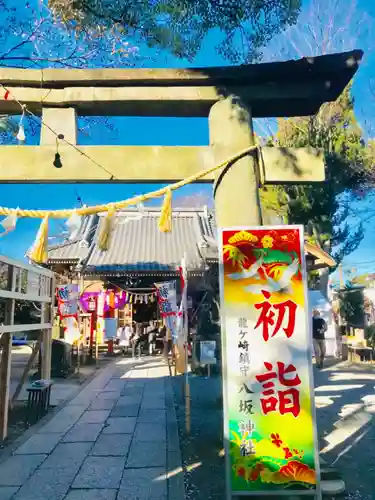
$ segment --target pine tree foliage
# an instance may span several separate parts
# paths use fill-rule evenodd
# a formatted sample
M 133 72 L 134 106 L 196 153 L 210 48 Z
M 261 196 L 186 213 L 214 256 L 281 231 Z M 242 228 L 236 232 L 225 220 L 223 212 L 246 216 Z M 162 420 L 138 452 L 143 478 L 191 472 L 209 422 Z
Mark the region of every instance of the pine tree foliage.
M 329 250 L 336 246 L 336 259 L 340 260 L 357 248 L 363 236 L 363 223 L 358 223 L 354 228 L 349 224 L 350 204 L 353 199 L 353 190 L 373 183 L 374 147 L 373 142 L 366 143 L 354 112 L 354 102 L 349 85 L 335 103 L 324 104 L 316 115 L 311 117 L 283 119 L 278 119 L 278 130 L 276 136 L 269 140 L 269 145 L 288 147 L 305 147 L 310 146 L 323 149 L 326 168 L 326 182 L 308 185 L 267 187 L 262 193 L 263 209 L 275 211 L 285 216 L 288 222 L 309 225 L 312 241 L 316 241 Z

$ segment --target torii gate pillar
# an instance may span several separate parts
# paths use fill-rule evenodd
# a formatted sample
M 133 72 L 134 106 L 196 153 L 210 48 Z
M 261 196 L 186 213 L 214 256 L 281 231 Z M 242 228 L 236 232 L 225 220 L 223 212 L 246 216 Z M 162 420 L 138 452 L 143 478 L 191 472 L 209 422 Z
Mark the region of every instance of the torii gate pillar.
M 260 225 L 262 220 L 258 189 L 259 185 L 259 171 L 256 150 L 229 165 L 217 175 L 214 184 L 214 192 L 216 220 L 218 227 L 243 226 Z M 250 109 L 241 104 L 240 100 L 233 95 L 219 101 L 212 106 L 209 115 L 209 124 L 210 144 L 213 149 L 215 163 L 219 163 L 241 151 L 254 145 L 255 143 Z

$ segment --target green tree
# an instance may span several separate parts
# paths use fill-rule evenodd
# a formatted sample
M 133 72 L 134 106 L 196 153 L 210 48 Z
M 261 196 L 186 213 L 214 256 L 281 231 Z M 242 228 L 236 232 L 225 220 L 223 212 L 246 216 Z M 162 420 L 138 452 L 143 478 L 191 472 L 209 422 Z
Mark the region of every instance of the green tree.
M 177 57 L 193 59 L 199 50 L 208 32 L 214 29 L 219 30 L 223 36 L 217 48 L 219 53 L 234 62 L 243 62 L 243 47 L 246 46 L 246 60 L 250 61 L 259 57 L 259 49 L 276 34 L 281 32 L 285 27 L 296 22 L 301 6 L 301 0 L 124 0 L 48 0 L 48 5 L 63 22 L 78 34 L 88 30 L 100 35 L 115 28 L 137 43 L 145 44 L 149 47 L 169 50 Z
M 18 130 L 17 123 L 9 117 L 4 115 L 0 115 L 0 135 L 3 134 L 11 134 L 16 135 Z
M 311 239 L 330 250 L 335 247 L 335 256 L 338 261 L 357 248 L 363 236 L 363 224 L 360 219 L 354 228 L 350 221 L 352 215 L 350 206 L 354 196 L 354 190 L 372 181 L 373 155 L 363 138 L 362 131 L 356 120 L 354 112 L 354 102 L 349 85 L 335 103 L 324 104 L 316 115 L 311 117 L 284 119 L 278 119 L 278 130 L 276 136 L 269 140 L 269 144 L 284 147 L 305 147 L 310 146 L 323 149 L 326 167 L 326 182 L 317 184 L 289 186 L 269 188 L 262 192 L 262 202 L 265 210 L 272 210 L 285 216 L 288 222 L 308 225 Z

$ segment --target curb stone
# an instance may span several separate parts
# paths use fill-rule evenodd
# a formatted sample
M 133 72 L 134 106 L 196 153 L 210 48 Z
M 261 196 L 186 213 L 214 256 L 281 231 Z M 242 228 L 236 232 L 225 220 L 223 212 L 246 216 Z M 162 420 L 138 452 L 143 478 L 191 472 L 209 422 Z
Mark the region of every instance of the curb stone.
M 165 382 L 166 406 L 167 410 L 166 414 L 167 436 L 167 469 L 170 475 L 168 478 L 168 500 L 185 500 L 184 471 L 182 466 L 181 451 L 179 438 L 177 418 L 174 403 L 172 385 L 170 377 L 168 377 Z

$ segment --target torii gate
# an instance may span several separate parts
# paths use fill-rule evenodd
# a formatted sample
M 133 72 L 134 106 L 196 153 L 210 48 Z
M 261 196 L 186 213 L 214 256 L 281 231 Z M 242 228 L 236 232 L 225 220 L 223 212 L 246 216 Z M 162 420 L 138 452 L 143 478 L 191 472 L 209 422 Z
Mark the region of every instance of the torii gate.
M 360 50 L 351 52 L 285 62 L 233 67 L 179 70 L 171 69 L 61 69 L 29 70 L 0 68 L 0 82 L 11 90 L 13 96 L 35 114 L 40 115 L 47 126 L 42 126 L 40 146 L 0 146 L 0 182 L 169 182 L 184 179 L 202 170 L 203 158 L 213 153 L 213 161 L 218 163 L 254 145 L 252 118 L 302 116 L 315 114 L 324 102 L 335 101 L 356 72 L 363 54 Z M 279 148 L 262 148 L 262 157 L 248 154 L 226 166 L 214 177 L 207 177 L 206 182 L 214 182 L 216 218 L 219 227 L 244 226 L 255 226 L 262 223 L 258 192 L 259 184 L 323 182 L 325 178 L 323 158 L 318 150 Z M 59 169 L 52 167 L 56 151 L 56 137 L 50 129 L 62 135 L 74 147 L 77 141 L 76 113 L 83 115 L 158 116 L 209 117 L 210 147 L 181 147 L 81 146 L 77 149 L 62 143 L 59 147 L 63 167 Z M 0 114 L 20 114 L 20 103 L 0 97 Z M 104 166 L 111 175 L 97 165 Z
M 207 157 L 218 163 L 254 145 L 252 117 L 285 117 L 311 115 L 317 112 L 322 103 L 335 100 L 357 71 L 363 52 L 355 51 L 285 62 L 217 68 L 185 69 L 47 69 L 41 70 L 0 68 L 0 82 L 11 91 L 14 97 L 36 115 L 41 115 L 46 126 L 42 125 L 40 146 L 0 146 L 0 182 L 134 182 L 169 182 L 183 179 L 205 168 L 202 164 Z M 226 167 L 215 176 L 207 176 L 206 182 L 214 182 L 215 209 L 218 226 L 224 227 L 262 224 L 257 190 L 260 184 L 321 182 L 325 179 L 323 158 L 319 151 L 310 149 L 262 148 L 262 157 L 260 163 L 256 155 L 246 155 Z M 60 141 L 59 150 L 63 167 L 59 169 L 52 167 L 56 149 L 56 138 L 51 129 L 60 134 L 72 145 L 77 145 L 76 114 L 103 116 L 156 116 L 209 117 L 210 147 L 126 146 L 79 146 L 79 151 Z M 20 114 L 20 105 L 13 99 L 7 99 L 0 95 L 0 114 Z M 112 176 L 94 162 L 112 172 Z

